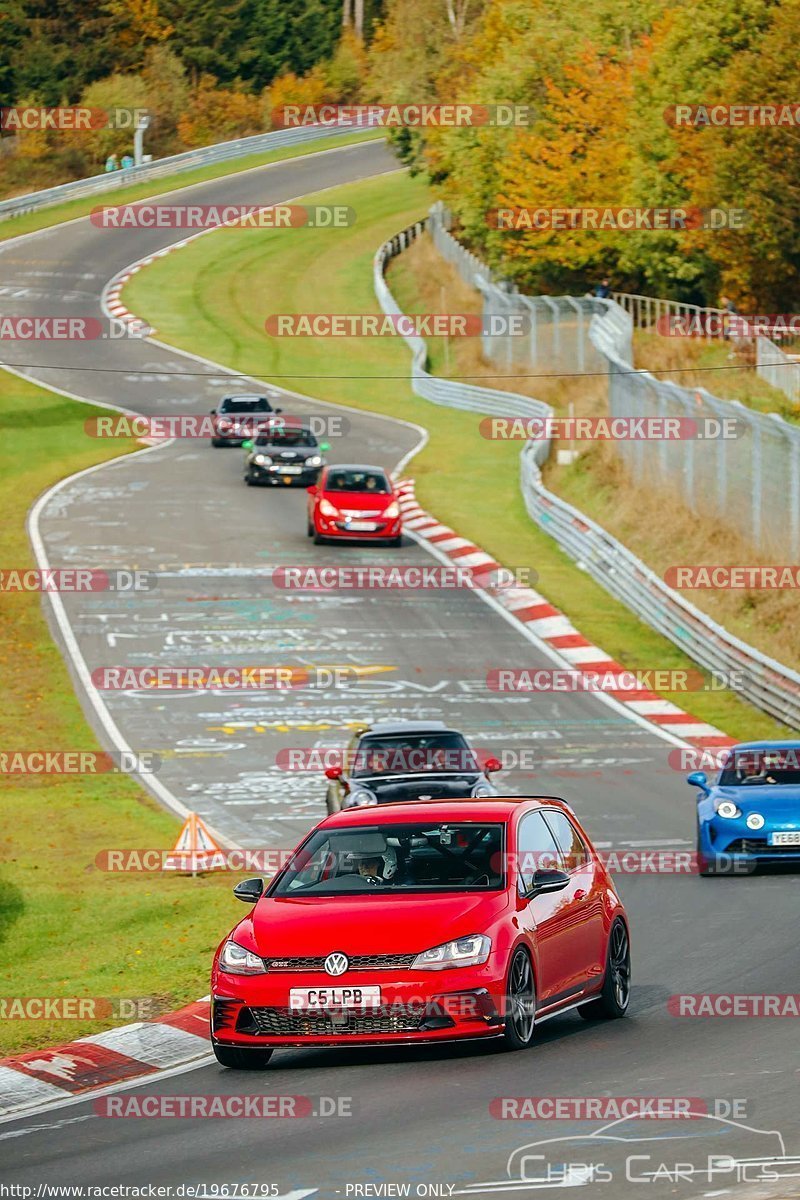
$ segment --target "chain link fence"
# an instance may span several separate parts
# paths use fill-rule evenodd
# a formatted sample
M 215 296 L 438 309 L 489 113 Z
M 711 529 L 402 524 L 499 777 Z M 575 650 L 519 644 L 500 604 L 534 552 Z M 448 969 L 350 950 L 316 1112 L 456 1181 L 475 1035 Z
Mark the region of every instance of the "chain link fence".
M 679 496 L 693 510 L 737 531 L 758 551 L 777 555 L 782 563 L 800 562 L 800 428 L 785 421 L 780 415 L 760 413 L 736 402 L 719 399 L 704 388 L 688 389 L 633 368 L 632 342 L 634 322 L 654 328 L 659 318 L 677 315 L 689 319 L 722 312 L 663 300 L 641 305 L 644 297 L 627 296 L 625 305 L 592 297 L 528 297 L 494 279 L 449 233 L 450 217 L 441 203 L 432 208 L 428 225 L 435 244 L 483 298 L 485 316 L 493 312 L 528 315 L 532 322 L 530 335 L 524 338 L 503 333 L 483 336 L 485 358 L 506 370 L 587 374 L 608 373 L 608 399 L 610 416 L 676 418 L 696 423 L 699 437 L 668 440 L 618 440 L 615 444 L 635 482 L 643 486 L 661 486 Z
M 676 592 L 606 530 L 544 487 L 539 469 L 549 454 L 550 444 L 542 438 L 525 443 L 520 459 L 520 483 L 526 508 L 532 520 L 605 589 L 704 668 L 735 677 L 740 696 L 791 728 L 800 729 L 800 674 L 741 641 Z M 630 356 L 633 318 L 614 302 L 585 298 L 579 301 L 582 319 L 560 320 L 576 310 L 573 304 L 543 305 L 553 321 L 528 354 L 546 353 L 564 362 L 571 348 L 576 354 L 580 328 L 592 348 L 584 347 L 588 362 L 595 353 L 609 374 L 610 392 L 623 383 L 612 404 L 634 406 L 637 397 L 645 407 L 668 403 L 669 396 L 660 390 L 638 397 L 633 388 L 653 386 L 657 381 L 643 373 L 630 374 L 629 358 L 620 358 L 620 348 Z M 516 305 L 519 295 L 493 280 L 490 271 L 448 233 L 442 208 L 437 205 L 427 222 L 418 222 L 379 247 L 374 260 L 374 288 L 383 311 L 396 315 L 401 312 L 386 282 L 385 271 L 390 259 L 403 252 L 427 228 L 444 257 L 457 268 L 465 280 L 489 298 L 490 312 L 504 311 L 500 302 Z M 554 410 L 541 401 L 517 394 L 432 376 L 426 370 L 427 348 L 422 337 L 404 336 L 412 352 L 412 386 L 415 393 L 434 403 L 487 415 L 547 418 Z M 657 443 L 659 454 L 675 455 L 675 461 L 665 460 L 665 470 L 681 475 L 682 487 L 690 470 L 692 494 L 699 495 L 707 481 L 699 473 L 712 465 L 693 456 L 681 463 L 681 448 L 695 443 Z M 728 450 L 734 443 L 716 443 L 711 452 L 721 456 L 720 444 Z M 729 404 L 709 397 L 722 411 L 729 412 Z M 744 446 L 742 458 L 751 459 L 754 449 Z M 637 380 L 630 387 L 624 377 Z

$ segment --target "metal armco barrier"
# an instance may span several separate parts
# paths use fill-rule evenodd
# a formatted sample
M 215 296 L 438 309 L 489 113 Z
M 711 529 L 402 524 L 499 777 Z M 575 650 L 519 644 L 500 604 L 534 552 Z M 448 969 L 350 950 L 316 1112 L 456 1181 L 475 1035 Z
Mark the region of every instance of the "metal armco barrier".
M 140 182 L 147 182 L 207 165 L 245 157 L 285 146 L 298 145 L 308 141 L 338 137 L 355 132 L 352 128 L 342 128 L 334 126 L 309 126 L 301 128 L 281 130 L 226 142 L 185 152 L 136 167 L 107 173 L 6 200 L 0 202 L 0 221 L 42 209 L 62 202 L 106 193 Z
M 800 728 L 800 674 L 742 642 L 664 583 L 656 574 L 608 532 L 543 486 L 540 467 L 550 453 L 548 441 L 527 441 L 522 451 L 520 481 L 526 508 L 532 520 L 605 589 L 704 668 L 726 674 L 737 672 L 742 685 L 736 689 L 743 698 L 791 728 Z M 633 319 L 618 305 L 601 299 L 535 298 L 534 308 L 555 314 L 542 331 L 540 322 L 533 321 L 531 337 L 560 358 L 568 341 L 574 351 L 577 336 L 586 338 L 585 355 L 599 354 L 606 360 L 611 393 L 618 371 L 631 372 L 630 359 L 619 358 L 619 350 L 630 352 Z M 403 252 L 427 227 L 445 258 L 455 266 L 466 281 L 481 291 L 488 311 L 502 311 L 502 304 L 533 300 L 501 288 L 478 258 L 466 251 L 447 230 L 447 213 L 437 204 L 428 218 L 407 228 L 379 248 L 374 259 L 374 290 L 384 311 L 396 315 L 401 312 L 385 280 L 385 269 L 391 258 Z M 416 394 L 434 403 L 491 416 L 548 417 L 554 412 L 546 403 L 517 394 L 431 376 L 426 370 L 427 348 L 423 338 L 406 336 L 412 355 L 412 387 Z M 573 313 L 567 337 L 558 317 Z M 622 415 L 612 402 L 612 413 Z

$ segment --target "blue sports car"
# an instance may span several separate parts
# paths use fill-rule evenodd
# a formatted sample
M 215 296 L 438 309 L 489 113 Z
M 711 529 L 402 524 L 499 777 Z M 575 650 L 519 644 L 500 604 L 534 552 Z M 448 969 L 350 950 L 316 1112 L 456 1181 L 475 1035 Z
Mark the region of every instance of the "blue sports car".
M 705 772 L 695 771 L 688 775 L 687 782 L 699 789 L 697 809 L 697 852 L 699 873 L 703 875 L 747 873 L 760 865 L 779 863 L 800 864 L 800 742 L 765 742 L 740 743 L 728 751 L 715 782 L 710 785 Z

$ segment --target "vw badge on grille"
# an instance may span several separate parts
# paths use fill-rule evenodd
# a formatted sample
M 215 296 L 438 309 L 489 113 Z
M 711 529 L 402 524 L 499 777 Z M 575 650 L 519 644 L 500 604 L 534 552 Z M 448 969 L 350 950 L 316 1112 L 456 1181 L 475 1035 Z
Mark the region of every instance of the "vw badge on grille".
M 325 960 L 324 966 L 326 973 L 332 976 L 339 976 L 345 973 L 349 966 L 349 961 L 346 955 L 340 952 L 333 952 Z

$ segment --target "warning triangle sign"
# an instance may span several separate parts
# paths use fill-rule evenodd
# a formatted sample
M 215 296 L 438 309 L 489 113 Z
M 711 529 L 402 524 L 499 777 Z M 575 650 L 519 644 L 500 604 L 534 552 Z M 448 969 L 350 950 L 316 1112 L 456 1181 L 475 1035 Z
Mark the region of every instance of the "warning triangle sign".
M 205 823 L 197 814 L 192 812 L 187 817 L 182 827 L 173 851 L 165 858 L 162 869 L 193 873 L 217 869 L 223 869 L 227 866 L 224 852 L 214 839 Z

